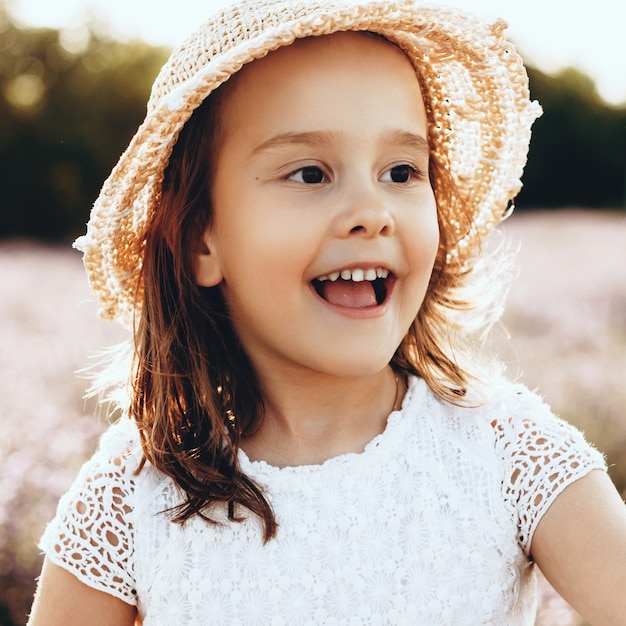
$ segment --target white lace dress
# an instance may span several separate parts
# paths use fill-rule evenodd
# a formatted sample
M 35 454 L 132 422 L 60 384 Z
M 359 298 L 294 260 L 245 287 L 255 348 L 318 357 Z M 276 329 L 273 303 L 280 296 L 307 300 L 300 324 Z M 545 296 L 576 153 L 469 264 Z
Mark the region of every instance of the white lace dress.
M 539 398 L 520 385 L 500 383 L 487 406 L 478 409 L 456 408 L 437 399 L 420 379 L 412 379 L 402 409 L 391 414 L 386 429 L 359 454 L 346 454 L 319 465 L 278 468 L 240 456 L 243 470 L 266 490 L 279 522 L 278 537 L 263 546 L 258 519 L 213 526 L 197 518 L 182 526 L 172 523 L 163 512 L 181 501 L 173 481 L 148 466 L 135 476 L 141 454 L 134 425 L 126 419 L 111 427 L 103 438 L 98 452 L 85 464 L 73 486 L 61 500 L 55 519 L 48 525 L 40 544 L 50 560 L 76 575 L 82 582 L 137 606 L 146 626 L 217 625 L 453 625 L 499 624 L 509 626 L 534 624 L 534 570 L 528 553 L 535 528 L 554 498 L 569 484 L 595 468 L 605 468 L 602 456 L 587 444 L 578 431 L 554 417 Z

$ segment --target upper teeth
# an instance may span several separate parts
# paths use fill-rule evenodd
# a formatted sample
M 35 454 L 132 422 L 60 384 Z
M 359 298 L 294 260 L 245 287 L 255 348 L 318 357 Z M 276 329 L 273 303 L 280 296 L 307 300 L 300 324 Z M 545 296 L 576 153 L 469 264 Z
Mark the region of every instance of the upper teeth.
M 379 278 L 387 278 L 390 270 L 380 267 L 378 268 L 368 268 L 364 269 L 360 268 L 352 269 L 345 269 L 339 272 L 339 270 L 326 275 L 320 276 L 315 280 L 322 281 L 337 281 L 340 277 L 344 280 L 351 280 L 355 282 L 369 281 L 373 281 Z

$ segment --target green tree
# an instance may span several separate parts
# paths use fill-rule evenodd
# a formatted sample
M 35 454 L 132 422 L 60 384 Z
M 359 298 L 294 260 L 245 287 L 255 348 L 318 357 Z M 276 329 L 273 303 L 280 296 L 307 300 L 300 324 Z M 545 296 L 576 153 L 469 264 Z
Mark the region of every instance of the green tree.
M 531 95 L 543 105 L 544 115 L 535 122 L 528 164 L 524 176 L 524 187 L 518 198 L 517 206 L 544 208 L 569 206 L 593 208 L 618 208 L 626 206 L 626 107 L 611 107 L 600 98 L 591 79 L 576 69 L 570 68 L 553 77 L 533 68 L 529 68 Z
M 0 216 L 0 237 L 24 236 L 52 240 L 68 240 L 82 233 L 91 206 L 104 179 L 125 147 L 145 113 L 145 104 L 152 82 L 166 55 L 166 50 L 153 48 L 141 42 L 120 43 L 87 28 L 83 35 L 83 42 L 79 49 L 62 31 L 47 29 L 18 29 L 5 14 L 0 14 L 0 186 L 2 193 Z

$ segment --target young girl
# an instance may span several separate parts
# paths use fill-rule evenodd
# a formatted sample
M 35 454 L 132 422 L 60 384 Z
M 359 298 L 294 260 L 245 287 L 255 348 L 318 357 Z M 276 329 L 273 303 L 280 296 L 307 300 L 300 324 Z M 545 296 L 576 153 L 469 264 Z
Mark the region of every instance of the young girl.
M 502 38 L 503 24 L 485 25 L 451 11 L 412 3 L 249 0 L 221 12 L 175 51 L 155 82 L 145 120 L 101 192 L 80 247 L 104 316 L 134 327 L 134 345 L 128 416 L 113 425 L 62 501 L 40 544 L 47 556 L 30 621 L 31 625 L 366 624 L 533 624 L 535 562 L 568 601 L 595 625 L 626 625 L 626 508 L 605 474 L 603 459 L 576 430 L 552 416 L 537 396 L 491 372 L 479 339 L 499 312 L 504 259 L 486 256 L 482 241 L 503 216 L 517 191 L 537 105 L 529 102 L 526 73 L 514 49 Z

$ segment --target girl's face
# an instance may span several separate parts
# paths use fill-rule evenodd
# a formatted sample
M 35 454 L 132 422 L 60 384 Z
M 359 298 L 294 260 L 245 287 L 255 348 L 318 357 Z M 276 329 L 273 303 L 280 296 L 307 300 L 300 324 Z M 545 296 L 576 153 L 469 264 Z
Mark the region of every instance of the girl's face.
M 220 106 L 220 133 L 212 193 L 213 217 L 195 265 L 197 283 L 204 286 L 220 285 L 242 344 L 261 378 L 309 374 L 339 376 L 370 376 L 385 368 L 408 330 L 424 298 L 438 247 L 438 226 L 435 200 L 428 176 L 427 120 L 414 68 L 397 47 L 368 34 L 340 33 L 329 36 L 300 40 L 246 66 L 224 86 Z

